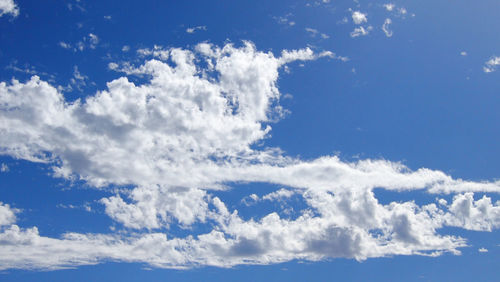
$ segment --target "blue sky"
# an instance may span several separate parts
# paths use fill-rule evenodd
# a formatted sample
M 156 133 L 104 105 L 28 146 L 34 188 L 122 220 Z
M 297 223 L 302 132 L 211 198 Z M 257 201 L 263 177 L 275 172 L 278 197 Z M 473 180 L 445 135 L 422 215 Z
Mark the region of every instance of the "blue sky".
M 152 1 L 106 1 L 62 0 L 43 3 L 36 1 L 0 0 L 0 280 L 5 281 L 110 281 L 167 281 L 235 281 L 275 280 L 280 281 L 368 280 L 387 281 L 493 281 L 499 256 L 500 199 L 499 164 L 499 76 L 500 54 L 498 33 L 500 6 L 494 1 L 429 1 Z

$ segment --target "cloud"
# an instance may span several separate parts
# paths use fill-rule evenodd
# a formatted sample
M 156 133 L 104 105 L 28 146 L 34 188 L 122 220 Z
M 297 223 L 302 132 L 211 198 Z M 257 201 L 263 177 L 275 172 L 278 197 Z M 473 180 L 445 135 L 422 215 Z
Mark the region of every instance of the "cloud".
M 282 199 L 287 198 L 289 198 L 295 194 L 295 191 L 282 188 L 280 190 L 267 194 L 262 197 L 263 200 L 268 200 L 273 201 Z
M 478 252 L 483 253 L 487 253 L 488 251 L 488 249 L 484 248 L 480 248 L 479 247 Z
M 353 13 L 352 11 L 352 19 L 355 24 L 359 25 L 368 21 L 367 20 L 366 14 L 362 13 L 358 11 L 354 11 Z
M 461 54 L 459 55 L 463 56 L 467 56 L 467 52 L 465 51 L 463 51 L 459 53 Z
M 490 197 L 484 196 L 480 199 L 475 201 L 473 197 L 473 193 L 470 192 L 461 194 L 454 196 L 453 201 L 448 207 L 450 212 L 444 216 L 447 226 L 456 226 L 470 230 L 483 231 L 491 231 L 500 228 L 500 200 L 493 204 Z
M 68 42 L 61 41 L 57 44 L 61 47 L 65 49 L 70 49 L 74 51 L 72 52 L 83 51 L 87 48 L 94 49 L 96 48 L 100 40 L 98 36 L 92 33 L 87 34 L 89 35 L 83 37 L 83 39 L 74 44 L 66 43 Z
M 162 60 L 168 60 L 170 51 L 158 45 L 154 45 L 154 47 L 152 48 L 142 48 L 137 50 L 137 54 L 138 54 L 142 57 L 146 57 L 148 56 Z
M 321 38 L 326 39 L 330 38 L 329 37 L 327 34 L 321 33 L 317 30 L 312 28 L 305 28 L 306 31 L 311 34 L 312 37 L 314 37 L 318 35 L 319 34 Z
M 395 5 L 391 3 L 388 3 L 383 5 L 384 7 L 384 9 L 385 7 L 387 11 L 393 11 L 395 7 Z
M 19 9 L 15 2 L 12 0 L 0 0 L 0 17 L 4 15 L 9 14 L 14 17 L 17 17 L 19 14 Z
M 295 195 L 296 195 L 297 191 L 282 188 L 278 190 L 267 194 L 260 197 L 256 194 L 252 194 L 244 198 L 241 202 L 248 206 L 252 205 L 260 201 L 284 201 Z
M 92 33 L 89 33 L 88 38 L 89 46 L 91 49 L 95 49 L 98 43 L 99 43 L 99 39 L 98 36 Z
M 350 35 L 353 39 L 354 38 L 356 37 L 368 35 L 371 30 L 373 29 L 372 26 L 368 26 L 365 30 L 365 28 L 361 26 L 356 28 L 350 33 Z
M 15 213 L 19 211 L 16 210 L 11 208 L 10 207 L 8 204 L 3 204 L 1 201 L 0 203 L 0 228 L 7 225 L 13 224 L 16 220 L 16 218 Z
M 392 3 L 388 3 L 383 5 L 383 7 L 389 12 L 393 12 L 392 14 L 397 17 L 403 18 L 407 15 L 408 11 L 404 7 L 396 8 L 396 5 Z M 416 16 L 414 15 L 416 14 L 412 14 L 412 17 Z
M 191 34 L 199 30 L 207 30 L 206 26 L 198 26 L 194 27 L 191 27 L 186 29 L 186 32 Z
M 382 29 L 387 37 L 391 37 L 393 34 L 392 30 L 389 29 L 389 26 L 392 22 L 392 20 L 388 18 L 386 18 L 383 25 L 382 24 Z
M 197 189 L 173 188 L 169 188 L 158 186 L 151 187 L 139 187 L 131 191 L 129 198 L 134 202 L 126 203 L 119 195 L 102 199 L 101 202 L 105 205 L 107 214 L 115 220 L 130 228 L 140 229 L 144 228 L 151 229 L 165 227 L 173 220 L 182 226 L 189 226 L 198 221 L 204 223 L 208 209 L 208 205 L 205 198 L 207 192 Z
M 486 73 L 488 73 L 496 71 L 498 65 L 500 65 L 500 57 L 493 56 L 486 62 L 484 68 L 483 66 L 483 71 Z
M 273 18 L 280 24 L 291 26 L 294 26 L 296 23 L 292 20 L 289 19 L 294 15 L 290 13 L 289 13 L 284 16 L 276 17 Z
M 0 172 L 8 172 L 9 170 L 9 168 L 6 164 L 2 163 L 0 167 Z
M 71 47 L 71 45 L 65 42 L 61 41 L 59 42 L 59 46 L 65 49 L 70 49 Z
M 0 83 L 0 154 L 51 166 L 54 177 L 83 180 L 90 186 L 118 185 L 116 194 L 98 200 L 119 230 L 113 234 L 84 234 L 68 232 L 56 238 L 42 236 L 36 227 L 23 228 L 17 225 L 13 210 L 7 205 L 0 205 L 0 214 L 4 214 L 0 231 L 0 268 L 52 269 L 110 261 L 139 262 L 157 267 L 180 268 L 208 265 L 226 267 L 241 264 L 271 264 L 297 259 L 315 261 L 335 257 L 353 258 L 357 260 L 396 255 L 438 255 L 444 252 L 459 254 L 459 248 L 466 246 L 466 239 L 435 231 L 446 225 L 475 230 L 491 230 L 499 227 L 498 203 L 493 205 L 487 196 L 475 201 L 473 192 L 500 193 L 500 182 L 475 182 L 455 179 L 440 171 L 423 168 L 412 170 L 398 162 L 368 159 L 348 163 L 335 156 L 325 156 L 306 161 L 284 154 L 280 149 L 254 146 L 270 136 L 271 126 L 285 111 L 279 104 L 281 94 L 277 85 L 280 73 L 290 62 L 314 60 L 324 57 L 342 59 L 330 51 L 316 52 L 309 48 L 282 51 L 279 55 L 258 50 L 251 42 L 238 47 L 230 43 L 220 47 L 201 42 L 192 49 L 153 47 L 137 53 L 145 61 L 141 65 L 109 63 L 108 68 L 122 72 L 122 76 L 107 83 L 107 87 L 86 98 L 69 102 L 57 88 L 36 76 L 25 82 L 14 80 Z M 239 215 L 237 207 L 227 205 L 213 191 L 230 191 L 232 184 L 247 182 L 275 184 L 285 188 L 251 199 L 280 202 L 279 209 L 248 220 Z M 418 205 L 413 201 L 381 204 L 374 193 L 376 187 L 396 192 L 417 191 L 439 194 L 455 194 L 450 205 L 445 201 Z M 304 202 L 305 207 L 293 216 L 281 216 L 292 196 Z M 181 238 L 173 236 L 173 225 L 190 234 Z M 143 78 L 141 83 L 132 83 L 131 75 Z

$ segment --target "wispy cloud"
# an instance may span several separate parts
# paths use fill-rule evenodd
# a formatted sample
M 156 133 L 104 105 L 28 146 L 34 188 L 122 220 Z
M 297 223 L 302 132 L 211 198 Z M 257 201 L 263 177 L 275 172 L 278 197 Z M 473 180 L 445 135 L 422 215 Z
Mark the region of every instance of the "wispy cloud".
M 350 34 L 351 37 L 356 38 L 354 37 L 365 36 L 369 34 L 369 33 L 373 28 L 372 26 L 368 26 L 366 29 L 362 26 L 358 27 L 356 27 Z
M 383 25 L 382 24 L 382 29 L 386 36 L 388 37 L 392 37 L 393 33 L 390 29 L 389 25 L 392 24 L 392 20 L 388 18 L 386 18 Z
M 196 27 L 191 27 L 186 29 L 186 32 L 191 34 L 197 32 L 195 31 L 205 30 L 203 31 L 207 30 L 206 26 L 194 26 Z

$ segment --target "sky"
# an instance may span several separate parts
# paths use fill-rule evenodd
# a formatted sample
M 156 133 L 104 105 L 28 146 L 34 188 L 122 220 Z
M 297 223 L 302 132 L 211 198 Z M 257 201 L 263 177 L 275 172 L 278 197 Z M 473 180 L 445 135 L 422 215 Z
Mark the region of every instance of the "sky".
M 274 1 L 113 1 L 65 0 L 49 1 L 0 0 L 0 281 L 267 281 L 495 281 L 500 257 L 500 163 L 500 110 L 500 40 L 498 33 L 500 6 L 496 1 L 336 1 L 332 0 Z

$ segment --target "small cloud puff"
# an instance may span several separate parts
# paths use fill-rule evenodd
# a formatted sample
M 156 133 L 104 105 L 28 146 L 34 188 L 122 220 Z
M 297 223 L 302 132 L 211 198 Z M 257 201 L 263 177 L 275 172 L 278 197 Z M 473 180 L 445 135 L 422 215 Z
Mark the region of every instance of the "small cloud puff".
M 2 163 L 0 167 L 0 172 L 8 172 L 9 170 L 9 168 L 6 164 Z
M 366 14 L 362 13 L 358 11 L 354 11 L 352 14 L 352 19 L 354 23 L 359 25 L 360 24 L 367 22 L 367 19 Z

